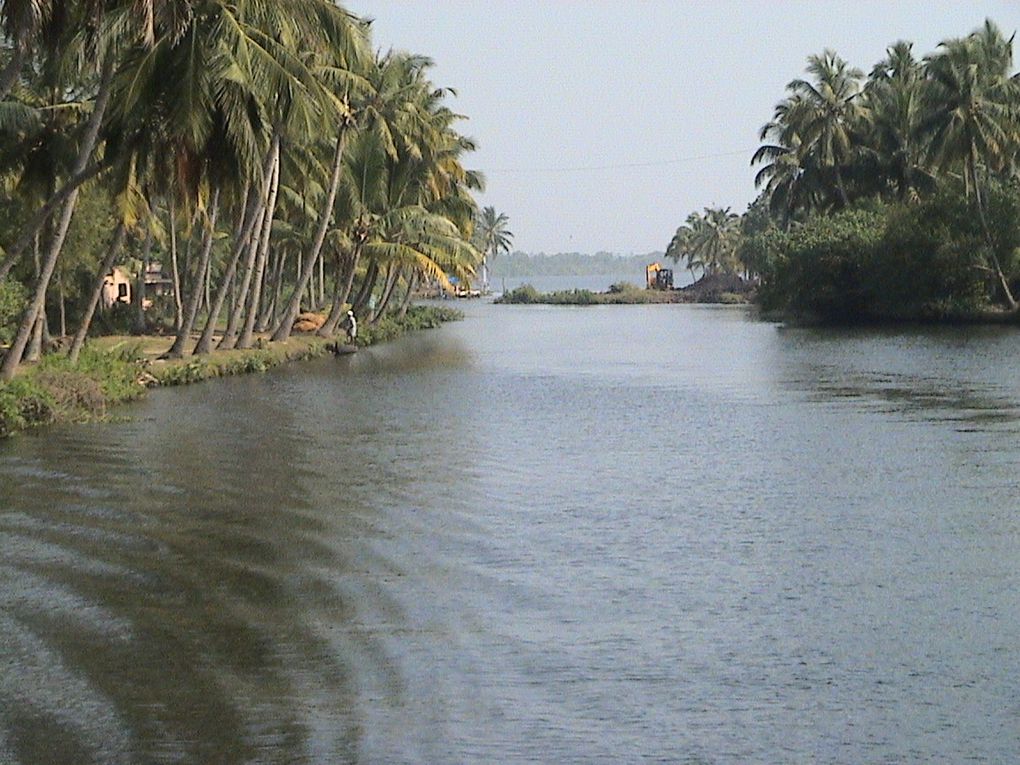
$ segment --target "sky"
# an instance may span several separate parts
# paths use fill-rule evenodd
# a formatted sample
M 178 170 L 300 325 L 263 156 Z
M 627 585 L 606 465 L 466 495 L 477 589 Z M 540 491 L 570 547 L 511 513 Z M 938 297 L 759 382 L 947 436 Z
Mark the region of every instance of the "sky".
M 373 44 L 381 50 L 402 49 L 433 58 L 432 82 L 458 91 L 451 107 L 468 118 L 459 128 L 480 145 L 464 164 L 485 174 L 488 186 L 478 201 L 508 215 L 516 249 L 531 252 L 593 252 L 643 253 L 662 250 L 690 212 L 709 206 L 728 206 L 741 213 L 756 195 L 750 158 L 758 144 L 757 134 L 792 79 L 802 76 L 807 56 L 829 48 L 867 72 L 896 40 L 911 40 L 918 57 L 934 50 L 942 39 L 966 35 L 991 17 L 1008 35 L 1020 28 L 1020 3 L 1001 1 L 892 0 L 847 2 L 614 0 L 351 0 L 342 4 L 354 13 L 374 19 Z

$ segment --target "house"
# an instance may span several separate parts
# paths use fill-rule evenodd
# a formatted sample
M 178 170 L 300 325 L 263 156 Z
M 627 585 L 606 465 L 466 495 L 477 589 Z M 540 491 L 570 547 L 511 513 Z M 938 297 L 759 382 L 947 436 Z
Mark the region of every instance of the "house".
M 158 262 L 152 262 L 148 264 L 145 275 L 145 288 L 146 298 L 151 298 L 155 296 L 168 295 L 173 295 L 173 280 L 163 269 L 162 263 Z
M 132 290 L 131 277 L 128 271 L 120 267 L 115 267 L 104 279 L 102 294 L 102 302 L 103 308 L 108 310 L 118 303 L 130 304 L 132 297 Z

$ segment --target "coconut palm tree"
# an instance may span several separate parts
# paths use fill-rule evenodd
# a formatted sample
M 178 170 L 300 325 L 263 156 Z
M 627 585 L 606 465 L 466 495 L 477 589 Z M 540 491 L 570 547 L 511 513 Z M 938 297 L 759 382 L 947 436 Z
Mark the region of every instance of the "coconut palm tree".
M 488 205 L 482 209 L 477 218 L 475 225 L 474 245 L 483 255 L 481 266 L 483 291 L 489 291 L 489 277 L 488 268 L 489 262 L 502 252 L 509 252 L 511 248 L 514 234 L 508 229 L 509 217 L 503 213 L 497 213 L 494 207 Z
M 975 207 L 988 244 L 989 259 L 1010 309 L 1018 308 L 994 248 L 986 213 L 981 173 L 1004 169 L 1016 155 L 1020 141 L 1020 125 L 1017 112 L 1018 82 L 1012 75 L 1012 39 L 1006 39 L 990 20 L 983 27 L 965 38 L 950 39 L 941 43 L 937 52 L 926 58 L 927 101 L 928 113 L 920 127 L 927 139 L 931 165 L 939 171 L 961 166 L 968 193 L 973 195 Z
M 921 62 L 914 58 L 911 43 L 900 41 L 887 49 L 887 56 L 872 69 L 864 94 L 866 109 L 866 134 L 863 139 L 864 149 L 872 158 L 877 192 L 882 193 L 888 188 L 894 190 L 896 198 L 903 200 L 934 188 L 934 177 L 925 165 L 920 130 L 921 123 L 925 116 L 925 93 L 924 70 Z
M 860 99 L 863 73 L 829 50 L 822 54 L 808 57 L 807 73 L 812 75 L 812 80 L 795 79 L 786 87 L 792 95 L 799 97 L 798 107 L 788 115 L 795 119 L 794 127 L 801 139 L 804 152 L 813 156 L 820 167 L 832 170 L 842 207 L 850 203 L 843 175 L 844 169 L 854 159 L 855 133 L 865 112 Z
M 721 273 L 736 273 L 739 267 L 736 252 L 739 236 L 740 217 L 727 208 L 705 208 L 703 213 L 691 213 L 683 226 L 679 228 L 667 248 L 666 256 L 678 263 L 683 259 L 693 275 L 695 268 L 701 268 L 703 276 Z
M 823 208 L 826 199 L 832 196 L 826 187 L 824 174 L 818 163 L 818 159 L 801 135 L 803 113 L 810 108 L 802 97 L 794 94 L 778 103 L 772 120 L 760 129 L 759 138 L 764 142 L 752 156 L 751 165 L 762 164 L 755 178 L 755 188 L 761 188 L 768 199 L 771 211 L 787 226 L 799 213 Z

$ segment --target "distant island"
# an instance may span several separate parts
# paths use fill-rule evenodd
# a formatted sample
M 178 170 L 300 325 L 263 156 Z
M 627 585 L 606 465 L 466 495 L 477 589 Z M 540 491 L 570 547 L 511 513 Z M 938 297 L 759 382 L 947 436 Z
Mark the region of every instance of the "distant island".
M 599 305 L 691 303 L 734 305 L 745 304 L 753 301 L 755 294 L 755 283 L 735 274 L 705 274 L 697 282 L 678 289 L 654 289 L 627 282 L 613 283 L 606 292 L 596 292 L 585 289 L 574 289 L 540 293 L 533 285 L 525 284 L 498 297 L 494 302 L 498 304 Z

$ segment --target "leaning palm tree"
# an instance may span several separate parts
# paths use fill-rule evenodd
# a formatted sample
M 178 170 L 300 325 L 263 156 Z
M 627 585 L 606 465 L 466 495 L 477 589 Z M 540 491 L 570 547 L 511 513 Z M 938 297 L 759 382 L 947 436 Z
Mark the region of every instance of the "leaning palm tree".
M 1015 155 L 1020 144 L 1020 124 L 1017 113 L 1018 83 L 1012 76 L 1012 39 L 1006 40 L 990 20 L 982 28 L 967 37 L 944 41 L 937 52 L 926 58 L 928 115 L 920 127 L 927 138 L 932 165 L 939 170 L 961 165 L 968 193 L 973 195 L 975 207 L 988 245 L 989 259 L 1010 310 L 1018 307 L 994 247 L 987 217 L 980 173 L 1004 168 Z
M 482 285 L 483 291 L 489 291 L 489 262 L 501 253 L 509 252 L 511 247 L 514 235 L 508 228 L 509 218 L 505 213 L 497 213 L 494 207 L 486 206 L 479 213 L 475 224 L 474 241 L 475 246 L 483 255 L 481 266 Z

